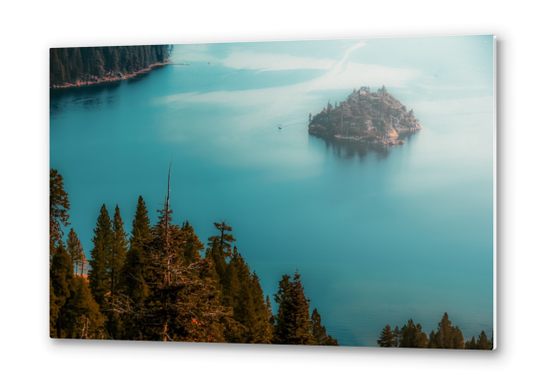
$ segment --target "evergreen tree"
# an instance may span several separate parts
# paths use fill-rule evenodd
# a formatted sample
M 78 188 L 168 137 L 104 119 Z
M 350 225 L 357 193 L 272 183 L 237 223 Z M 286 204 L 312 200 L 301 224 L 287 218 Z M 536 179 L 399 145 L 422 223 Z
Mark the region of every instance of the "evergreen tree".
M 108 306 L 106 300 L 106 294 L 110 291 L 111 283 L 108 279 L 108 260 L 111 260 L 113 236 L 111 220 L 105 205 L 101 207 L 94 233 L 93 241 L 94 247 L 91 251 L 92 259 L 90 262 L 91 269 L 88 274 L 89 282 L 92 294 L 95 300 L 98 304 L 102 312 L 108 310 Z
M 70 315 L 70 321 L 68 325 L 67 335 L 71 338 L 88 339 L 102 339 L 104 336 L 104 331 L 103 329 L 104 321 L 98 305 L 92 296 L 88 283 L 83 277 L 74 277 L 74 292 L 68 303 L 68 308 Z
M 227 225 L 225 219 L 219 223 L 213 223 L 216 229 L 220 230 L 220 235 L 212 236 L 208 238 L 208 249 L 207 247 L 205 258 L 211 260 L 218 279 L 214 281 L 218 281 L 218 290 L 225 292 L 229 292 L 228 284 L 228 279 L 231 278 L 228 268 L 228 264 L 226 260 L 232 257 L 232 242 L 237 240 L 231 235 L 232 227 Z
M 465 343 L 465 349 L 476 349 L 476 341 L 474 335 L 471 340 L 466 342 Z
M 199 239 L 197 235 L 195 234 L 194 229 L 187 220 L 183 225 L 181 229 L 182 234 L 183 238 L 184 250 L 183 254 L 184 256 L 184 262 L 189 265 L 201 259 L 201 255 L 200 253 L 205 247 L 203 243 Z
M 293 344 L 310 345 L 314 344 L 314 339 L 310 332 L 311 328 L 311 324 L 309 312 L 309 305 L 310 301 L 304 296 L 304 289 L 301 283 L 299 274 L 296 270 L 293 281 L 290 281 L 290 275 L 283 275 L 282 279 L 279 283 L 279 289 L 277 294 L 275 294 L 275 302 L 279 305 L 274 333 L 274 344 Z
M 50 321 L 50 338 L 57 338 L 57 330 L 56 326 L 59 314 L 61 301 L 57 298 L 54 292 L 53 283 L 52 285 L 52 280 L 50 277 L 50 299 L 49 303 Z
M 120 295 L 111 303 L 113 311 L 131 319 L 131 329 L 137 329 L 141 340 L 220 342 L 224 341 L 224 329 L 234 322 L 231 311 L 220 305 L 220 293 L 216 288 L 215 282 L 208 277 L 212 260 L 201 259 L 187 266 L 184 262 L 183 234 L 181 228 L 172 224 L 171 217 L 172 213 L 169 202 L 169 175 L 168 178 L 168 192 L 163 209 L 159 211 L 159 221 L 152 229 L 152 239 L 145 244 L 142 250 L 148 271 L 143 278 L 148 291 L 142 303 L 137 306 L 128 295 Z
M 146 243 L 142 242 L 138 242 L 138 246 L 132 245 L 126 255 L 125 262 L 120 272 L 119 289 L 119 293 L 112 305 L 120 306 L 125 310 L 119 312 L 122 320 L 123 328 L 123 338 L 131 340 L 143 340 L 139 327 L 140 325 L 137 318 L 138 309 L 143 308 L 149 293 L 148 286 L 146 282 L 149 278 L 150 270 Z M 131 313 L 124 313 L 127 311 Z
M 273 316 L 272 307 L 271 302 L 268 295 L 266 296 L 266 300 L 267 316 L 269 321 L 273 323 L 274 323 Z
M 212 236 L 208 238 L 209 242 L 208 244 L 211 246 L 216 242 L 219 248 L 224 258 L 231 257 L 231 252 L 232 242 L 236 241 L 230 233 L 228 233 L 232 231 L 232 227 L 227 225 L 225 220 L 223 220 L 219 223 L 215 222 L 214 225 L 220 232 L 220 236 Z
M 109 254 L 109 258 L 106 259 L 106 277 L 109 284 L 109 295 L 108 300 L 111 302 L 115 301 L 119 284 L 121 269 L 122 268 L 126 257 L 128 240 L 127 242 L 127 235 L 124 230 L 124 224 L 120 215 L 120 211 L 117 204 L 112 224 L 111 243 L 111 249 Z M 110 337 L 116 339 L 120 337 L 121 332 L 121 323 L 119 314 L 109 310 L 107 317 L 106 329 Z
M 449 320 L 447 312 L 446 314 L 445 312 L 441 321 L 438 325 L 438 329 L 435 335 L 433 340 L 430 339 L 430 345 L 435 345 L 435 348 L 456 349 L 464 349 L 464 343 L 462 334 L 458 327 L 452 327 L 452 322 Z
M 55 323 L 51 328 L 51 338 L 62 338 L 66 337 L 66 331 L 69 321 L 69 312 L 66 304 L 72 294 L 73 286 L 73 268 L 70 257 L 62 244 L 60 244 L 57 249 L 53 257 L 50 270 L 50 284 L 52 291 L 50 294 L 50 299 L 55 302 L 51 310 L 51 320 Z
M 451 341 L 452 349 L 464 349 L 465 345 L 464 344 L 464 339 L 462 333 L 458 327 L 459 326 L 456 326 L 452 328 L 452 334 Z
M 114 217 L 112 224 L 112 240 L 110 257 L 107 261 L 108 272 L 108 276 L 111 286 L 110 290 L 112 298 L 115 294 L 116 290 L 116 286 L 118 282 L 120 271 L 124 263 L 126 255 L 128 242 L 127 239 L 127 235 L 124 230 L 124 224 L 120 215 L 120 211 L 118 205 L 116 205 Z
M 150 271 L 148 265 L 149 252 L 148 251 L 149 245 L 152 241 L 152 236 L 150 222 L 145 203 L 141 195 L 139 197 L 132 226 L 132 230 L 129 242 L 130 247 L 126 254 L 124 262 L 120 270 L 119 278 L 118 291 L 121 296 L 117 305 L 122 304 L 123 308 L 142 308 L 148 295 L 149 291 L 146 281 L 149 277 Z M 139 324 L 136 317 L 131 314 L 121 314 L 123 329 L 123 337 L 132 340 L 142 339 L 142 335 L 139 328 Z M 115 60 L 114 56 L 111 60 Z
M 426 334 L 422 331 L 422 327 L 420 324 L 414 325 L 413 319 L 409 319 L 408 323 L 401 330 L 401 339 L 399 347 L 405 348 L 426 348 L 428 343 Z
M 151 232 L 150 221 L 148 217 L 148 214 L 145 203 L 142 197 L 143 196 L 139 196 L 135 215 L 132 226 L 132 230 L 130 240 L 129 239 L 131 247 L 133 247 L 135 242 L 139 240 L 145 240 L 151 238 Z
M 314 343 L 317 345 L 330 346 L 338 346 L 338 341 L 327 334 L 325 326 L 321 326 L 321 317 L 319 313 L 314 308 L 311 318 L 312 327 L 311 328 L 311 333 L 314 339 Z
M 396 336 L 392 330 L 391 329 L 390 324 L 386 325 L 381 333 L 380 339 L 377 342 L 380 347 L 396 347 L 397 345 L 397 341 Z
M 476 342 L 476 349 L 481 350 L 492 350 L 492 346 L 486 335 L 484 331 L 481 331 L 481 333 L 478 338 Z
M 396 326 L 393 332 L 393 334 L 395 337 L 395 343 L 394 347 L 398 347 L 400 344 L 402 340 L 402 333 L 398 326 Z
M 267 333 L 269 337 L 270 342 L 272 342 L 274 338 L 275 318 L 273 315 L 272 307 L 270 299 L 268 295 L 266 297 L 266 310 L 268 325 L 268 329 Z
M 452 332 L 451 328 L 451 322 L 448 317 L 448 313 L 444 313 L 443 317 L 441 321 L 438 325 L 438 329 L 436 334 L 436 338 L 437 348 L 451 348 L 451 336 Z
M 263 344 L 268 344 L 272 342 L 272 329 L 269 323 L 269 309 L 267 304 L 264 300 L 264 295 L 261 287 L 259 278 L 254 270 L 252 276 L 251 274 L 250 288 L 253 300 L 254 309 L 255 313 L 253 322 L 250 330 L 253 342 Z
M 55 252 L 57 247 L 62 241 L 63 232 L 61 227 L 71 224 L 67 221 L 69 220 L 68 210 L 70 209 L 70 205 L 67 194 L 64 190 L 63 178 L 58 172 L 57 170 L 51 169 L 50 172 L 50 194 L 49 203 L 50 225 L 50 229 L 49 233 L 50 237 L 50 258 Z
M 439 348 L 438 346 L 439 344 L 437 340 L 437 336 L 435 332 L 433 331 L 432 330 L 429 336 L 428 344 L 427 348 L 432 348 L 430 349 Z
M 72 265 L 75 265 L 75 274 L 79 273 L 82 274 L 83 272 L 84 266 L 86 262 L 86 257 L 84 253 L 83 248 L 73 228 L 71 228 L 68 237 L 67 246 L 67 250 L 71 258 Z

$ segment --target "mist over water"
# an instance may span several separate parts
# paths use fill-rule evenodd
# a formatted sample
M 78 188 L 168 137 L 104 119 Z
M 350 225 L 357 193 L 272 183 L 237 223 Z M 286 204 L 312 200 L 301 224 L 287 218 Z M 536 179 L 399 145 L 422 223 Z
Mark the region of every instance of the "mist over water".
M 179 224 L 188 219 L 203 243 L 214 233 L 213 222 L 225 219 L 232 227 L 238 249 L 259 278 L 265 294 L 272 299 L 282 275 L 299 271 L 312 308 L 317 308 L 328 331 L 341 345 L 374 346 L 385 324 L 403 326 L 411 317 L 429 335 L 446 312 L 467 338 L 493 330 L 493 117 L 492 36 L 451 37 L 225 44 L 176 46 L 171 61 L 190 66 L 166 66 L 134 80 L 75 89 L 52 90 L 50 128 L 51 166 L 62 174 L 71 205 L 70 220 L 89 258 L 92 236 L 101 205 L 105 203 L 111 215 L 117 203 L 129 233 L 139 194 L 144 197 L 153 224 L 166 194 L 168 166 L 172 158 L 171 195 L 174 221 Z M 378 151 L 326 141 L 308 135 L 308 115 L 319 113 L 329 100 L 341 102 L 356 88 L 366 84 L 375 90 L 382 85 L 417 116 L 424 129 L 405 139 L 406 145 Z

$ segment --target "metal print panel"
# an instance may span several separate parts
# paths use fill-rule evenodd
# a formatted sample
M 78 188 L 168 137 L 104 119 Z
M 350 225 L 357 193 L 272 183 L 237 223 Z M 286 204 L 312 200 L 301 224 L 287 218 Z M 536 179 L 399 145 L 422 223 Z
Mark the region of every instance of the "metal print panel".
M 494 344 L 494 41 L 492 35 L 377 39 L 177 45 L 53 48 L 50 53 L 50 337 L 55 338 L 181 342 L 208 342 L 492 350 Z

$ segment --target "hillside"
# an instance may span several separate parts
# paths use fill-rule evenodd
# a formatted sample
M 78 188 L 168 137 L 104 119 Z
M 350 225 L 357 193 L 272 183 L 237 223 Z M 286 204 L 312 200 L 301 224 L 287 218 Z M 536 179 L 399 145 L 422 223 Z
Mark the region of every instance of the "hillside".
M 163 65 L 167 62 L 173 46 L 165 45 L 142 45 L 140 46 L 122 46 L 67 48 L 51 48 L 50 53 L 50 87 L 68 87 L 86 85 L 127 79 L 148 71 L 153 67 Z
M 309 133 L 318 137 L 331 138 L 353 141 L 360 141 L 376 145 L 393 145 L 404 144 L 404 141 L 399 139 L 399 133 L 418 131 L 422 128 L 419 122 L 415 117 L 411 109 L 408 113 L 406 107 L 383 87 L 376 92 L 371 92 L 369 87 L 362 87 L 358 90 L 354 90 L 348 97 L 346 101 L 334 106 L 329 101 L 327 107 L 315 116 L 309 115 Z

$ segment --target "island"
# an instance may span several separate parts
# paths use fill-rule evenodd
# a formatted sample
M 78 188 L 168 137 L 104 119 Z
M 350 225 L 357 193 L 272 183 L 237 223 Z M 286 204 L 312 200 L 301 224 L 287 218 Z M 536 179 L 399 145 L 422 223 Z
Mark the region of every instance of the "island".
M 401 139 L 403 133 L 413 132 L 423 129 L 414 115 L 413 110 L 407 112 L 407 108 L 391 94 L 387 90 L 385 86 L 372 93 L 369 86 L 363 86 L 358 90 L 354 89 L 352 93 L 348 96 L 347 100 L 333 106 L 328 100 L 328 106 L 315 116 L 309 115 L 309 133 L 317 137 L 350 141 L 355 141 L 376 146 L 382 146 L 403 145 L 405 140 Z

